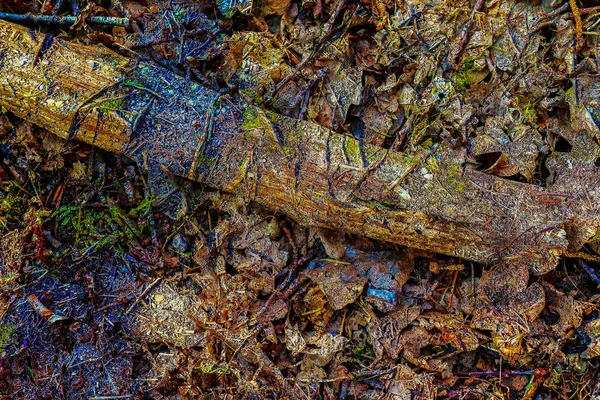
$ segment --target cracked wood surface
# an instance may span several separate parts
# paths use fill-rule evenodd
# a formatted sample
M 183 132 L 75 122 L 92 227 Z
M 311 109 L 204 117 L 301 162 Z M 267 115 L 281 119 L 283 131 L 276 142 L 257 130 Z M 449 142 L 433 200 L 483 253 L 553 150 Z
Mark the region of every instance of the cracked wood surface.
M 219 94 L 150 63 L 128 59 L 99 46 L 89 47 L 42 35 L 15 24 L 0 21 L 0 105 L 15 114 L 63 138 L 79 140 L 134 158 L 153 175 L 165 170 L 223 191 L 236 194 L 287 215 L 304 225 L 324 227 L 485 263 L 493 263 L 508 258 L 524 258 L 533 272 L 542 273 L 554 268 L 558 257 L 566 250 L 576 250 L 593 238 L 599 225 L 598 206 L 600 173 L 594 163 L 599 151 L 594 136 L 586 127 L 571 128 L 572 153 L 551 154 L 548 161 L 557 172 L 553 182 L 546 187 L 516 182 L 466 168 L 461 151 L 430 141 L 400 153 L 361 143 L 353 138 L 332 132 L 314 123 L 292 119 L 251 106 L 239 98 Z M 165 190 L 155 187 L 156 194 Z

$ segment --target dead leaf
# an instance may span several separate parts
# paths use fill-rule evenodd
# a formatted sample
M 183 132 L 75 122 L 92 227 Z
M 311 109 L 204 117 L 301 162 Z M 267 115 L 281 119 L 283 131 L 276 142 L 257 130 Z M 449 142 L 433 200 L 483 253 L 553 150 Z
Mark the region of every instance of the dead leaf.
M 306 346 L 306 342 L 302 336 L 297 324 L 291 324 L 287 319 L 284 330 L 285 334 L 285 341 L 287 349 L 291 352 L 293 356 L 300 354 L 305 350 Z
M 27 299 L 30 304 L 35 311 L 43 318 L 47 320 L 48 322 L 53 323 L 59 321 L 68 319 L 68 317 L 56 314 L 45 306 L 42 303 L 35 294 L 31 294 Z
M 261 16 L 278 15 L 283 15 L 287 11 L 290 6 L 291 0 L 261 0 L 258 4 L 259 9 L 259 13 Z
M 456 316 L 447 313 L 433 312 L 427 312 L 416 318 L 419 324 L 429 330 L 435 329 L 439 331 L 441 336 L 441 343 L 452 344 L 457 351 L 464 352 L 468 352 L 476 350 L 480 344 L 476 334 L 470 328 L 465 321 Z
M 500 354 L 513 365 L 518 365 L 524 362 L 530 350 L 524 349 L 523 340 L 531 331 L 531 324 L 540 314 L 545 306 L 545 295 L 542 286 L 538 283 L 529 284 L 529 273 L 528 266 L 521 262 L 507 264 L 501 264 L 484 273 L 477 286 L 477 303 L 471 324 L 471 328 L 491 331 L 493 341 Z
M 392 359 L 397 359 L 402 349 L 401 345 L 402 343 L 400 333 L 413 321 L 418 317 L 421 311 L 421 307 L 417 306 L 410 306 L 402 302 L 396 310 L 382 318 L 371 323 L 369 329 L 369 333 L 371 340 L 377 359 L 382 359 L 384 352 Z
M 339 310 L 343 308 L 347 305 L 355 302 L 363 291 L 367 278 L 361 275 L 360 271 L 353 265 L 345 262 L 336 262 L 326 261 L 316 264 L 319 266 L 311 269 L 308 276 L 318 285 L 320 289 L 326 296 L 330 306 L 335 310 Z
M 567 295 L 558 290 L 548 282 L 542 282 L 545 292 L 546 304 L 549 311 L 558 315 L 558 322 L 550 326 L 553 331 L 555 336 L 560 337 L 566 337 L 569 330 L 579 328 L 582 322 L 585 306 L 571 295 Z
M 319 367 L 323 367 L 329 363 L 337 353 L 343 350 L 348 341 L 345 337 L 325 332 L 315 341 L 309 342 L 309 346 L 306 352 L 305 362 L 311 365 L 315 365 Z

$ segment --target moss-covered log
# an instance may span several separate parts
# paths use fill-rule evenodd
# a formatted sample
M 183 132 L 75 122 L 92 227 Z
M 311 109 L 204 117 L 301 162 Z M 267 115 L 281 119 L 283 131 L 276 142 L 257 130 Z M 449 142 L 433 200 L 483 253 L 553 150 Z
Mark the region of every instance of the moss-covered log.
M 99 47 L 85 47 L 40 34 L 7 22 L 0 22 L 0 106 L 64 138 L 80 140 L 136 159 L 151 172 L 163 169 L 223 191 L 238 194 L 278 212 L 285 213 L 302 224 L 337 229 L 364 236 L 486 263 L 492 263 L 504 258 L 526 256 L 534 272 L 544 272 L 553 267 L 557 257 L 566 250 L 575 250 L 594 238 L 598 225 L 599 174 L 594 162 L 598 154 L 598 146 L 591 132 L 573 131 L 573 152 L 549 160 L 560 172 L 548 187 L 520 183 L 466 168 L 463 155 L 457 150 L 429 141 L 401 153 L 367 145 L 309 122 L 295 120 L 254 107 L 233 96 L 222 96 L 152 64 L 131 60 Z

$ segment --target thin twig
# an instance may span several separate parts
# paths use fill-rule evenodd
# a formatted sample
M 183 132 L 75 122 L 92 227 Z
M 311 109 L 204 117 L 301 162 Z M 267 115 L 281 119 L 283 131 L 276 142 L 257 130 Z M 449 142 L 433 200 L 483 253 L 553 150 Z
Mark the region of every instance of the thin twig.
M 16 22 L 43 24 L 72 25 L 77 21 L 78 17 L 69 15 L 65 16 L 47 15 L 18 14 L 10 13 L 0 12 L 0 19 Z M 129 18 L 125 18 L 102 16 L 94 16 L 86 18 L 86 22 L 90 23 L 125 27 L 129 26 L 130 22 Z
M 585 15 L 598 11 L 600 11 L 600 6 L 593 6 L 595 7 L 584 8 L 580 8 L 579 10 L 579 14 L 581 15 Z
M 124 315 L 128 315 L 131 311 L 144 296 L 157 284 L 162 280 L 162 278 L 158 278 L 150 284 L 142 293 L 141 295 L 136 298 L 136 299 L 126 311 Z
M 584 42 L 583 35 L 583 25 L 579 8 L 578 8 L 576 0 L 569 0 L 570 7 L 575 24 L 576 47 L 576 51 L 579 52 L 583 47 Z
M 575 252 L 567 251 L 562 251 L 562 256 L 566 258 L 579 259 L 590 262 L 599 262 L 600 264 L 600 256 L 592 254 L 587 253 L 582 251 L 573 251 Z
M 447 68 L 454 68 L 456 64 L 463 52 L 471 36 L 472 31 L 474 23 L 476 13 L 481 12 L 485 4 L 485 0 L 477 0 L 475 7 L 473 9 L 468 22 L 463 28 L 460 33 L 459 38 L 458 48 L 456 52 L 449 61 Z
M 560 7 L 548 13 L 544 14 L 544 17 L 547 18 L 551 18 L 563 13 L 564 12 L 569 8 L 569 3 L 565 3 Z
M 500 371 L 488 370 L 486 371 L 482 371 L 460 372 L 456 372 L 453 374 L 460 377 L 479 376 L 498 376 L 521 375 L 532 375 L 536 370 L 502 370 Z

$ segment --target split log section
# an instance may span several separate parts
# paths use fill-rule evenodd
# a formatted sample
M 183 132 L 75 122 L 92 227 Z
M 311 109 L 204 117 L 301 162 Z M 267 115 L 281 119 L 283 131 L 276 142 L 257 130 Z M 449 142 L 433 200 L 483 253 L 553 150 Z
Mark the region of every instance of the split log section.
M 509 258 L 525 258 L 533 272 L 541 273 L 553 268 L 557 259 L 566 249 L 575 250 L 594 237 L 599 223 L 597 200 L 600 196 L 600 176 L 593 162 L 599 147 L 588 134 L 573 146 L 587 146 L 589 158 L 569 160 L 570 168 L 551 186 L 544 188 L 508 180 L 464 168 L 462 157 L 457 151 L 432 143 L 401 153 L 361 143 L 353 138 L 335 133 L 313 123 L 292 119 L 254 107 L 235 97 L 218 94 L 151 63 L 128 59 L 99 46 L 83 46 L 48 36 L 8 22 L 0 22 L 0 105 L 15 114 L 65 139 L 83 141 L 104 149 L 134 158 L 153 175 L 165 170 L 222 191 L 237 194 L 277 212 L 284 213 L 302 224 L 340 230 L 381 240 L 485 263 L 493 263 Z M 548 197 L 566 200 L 560 203 L 538 201 Z

